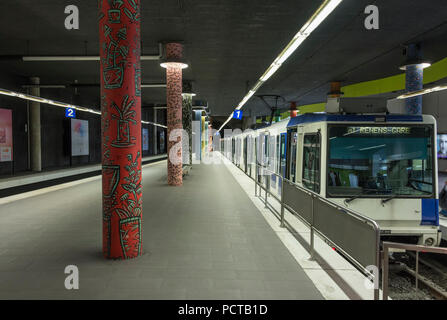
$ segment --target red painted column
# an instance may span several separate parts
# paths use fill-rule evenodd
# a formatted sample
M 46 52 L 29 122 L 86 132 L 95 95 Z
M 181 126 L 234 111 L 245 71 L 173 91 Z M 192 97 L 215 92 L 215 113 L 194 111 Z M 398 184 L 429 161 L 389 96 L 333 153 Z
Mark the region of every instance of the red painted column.
M 140 0 L 124 1 L 117 1 L 99 0 L 99 23 L 101 98 L 102 168 L 103 216 L 103 254 L 106 258 L 115 259 L 127 259 L 139 256 L 142 251 L 142 197 L 141 174 L 141 79 L 140 56 Z
M 328 95 L 332 98 L 336 98 L 341 97 L 342 94 L 341 89 L 341 82 L 339 81 L 333 81 L 330 83 L 331 91 Z
M 183 128 L 182 119 L 182 69 L 188 65 L 182 63 L 183 47 L 180 43 L 166 43 L 166 62 L 161 65 L 166 68 L 167 86 L 167 132 L 168 140 L 167 144 L 168 164 L 168 184 L 172 186 L 182 186 L 182 137 L 178 130 Z

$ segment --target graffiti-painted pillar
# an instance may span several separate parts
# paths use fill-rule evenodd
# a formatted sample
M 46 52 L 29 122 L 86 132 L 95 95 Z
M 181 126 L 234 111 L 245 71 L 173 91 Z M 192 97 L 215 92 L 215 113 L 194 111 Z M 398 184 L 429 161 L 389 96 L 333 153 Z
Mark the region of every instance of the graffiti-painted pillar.
M 192 94 L 183 94 L 183 116 L 182 114 L 183 128 L 187 132 L 187 137 L 183 137 L 184 140 L 183 145 L 183 150 L 188 147 L 189 152 L 184 152 L 183 159 L 184 163 L 192 164 L 192 143 L 193 145 L 192 136 Z M 188 142 L 188 144 L 185 143 Z
M 102 167 L 103 217 L 103 253 L 106 258 L 115 259 L 126 259 L 138 257 L 142 252 L 142 197 L 141 174 L 141 85 L 140 50 L 140 0 L 124 1 L 99 0 L 99 7 L 100 76 L 101 92 Z
M 406 92 L 411 92 L 418 91 L 423 89 L 423 69 L 429 66 L 430 64 L 422 60 L 422 50 L 420 44 L 409 44 L 405 50 L 406 56 L 406 60 L 404 65 L 399 68 L 406 71 Z M 405 110 L 407 114 L 422 114 L 422 95 L 408 98 L 405 101 Z
M 406 92 L 411 92 L 418 91 L 423 89 L 423 66 L 420 64 L 416 64 L 414 65 L 410 65 L 406 66 Z M 405 101 L 405 109 L 407 114 L 422 114 L 422 95 L 408 98 Z
M 166 43 L 166 59 L 168 60 L 160 65 L 166 69 L 167 85 L 167 136 L 168 171 L 168 184 L 172 186 L 182 186 L 182 138 L 181 131 L 183 126 L 182 123 L 182 69 L 188 66 L 182 62 L 183 54 L 183 46 L 179 43 Z
M 201 153 L 202 127 L 201 122 L 202 114 L 203 110 L 194 110 L 194 116 L 193 129 L 194 133 L 193 138 L 193 151 L 195 155 L 194 159 L 196 163 L 201 161 Z

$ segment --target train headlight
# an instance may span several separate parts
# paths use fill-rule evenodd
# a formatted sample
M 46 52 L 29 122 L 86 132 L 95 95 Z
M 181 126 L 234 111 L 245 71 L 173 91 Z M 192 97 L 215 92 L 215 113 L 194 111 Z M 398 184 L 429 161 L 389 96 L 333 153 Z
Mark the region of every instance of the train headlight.
M 425 245 L 428 246 L 433 246 L 435 241 L 433 238 L 427 238 L 425 241 Z

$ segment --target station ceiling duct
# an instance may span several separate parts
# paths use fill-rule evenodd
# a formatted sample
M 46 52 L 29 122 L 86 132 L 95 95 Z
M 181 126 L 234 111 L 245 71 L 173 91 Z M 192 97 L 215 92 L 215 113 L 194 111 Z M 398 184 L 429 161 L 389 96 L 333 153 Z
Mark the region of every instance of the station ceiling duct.
M 348 98 L 338 97 L 336 98 L 328 98 L 326 106 L 326 112 L 335 114 L 339 113 L 360 114 L 371 114 L 384 113 L 388 112 L 387 103 L 387 98 Z

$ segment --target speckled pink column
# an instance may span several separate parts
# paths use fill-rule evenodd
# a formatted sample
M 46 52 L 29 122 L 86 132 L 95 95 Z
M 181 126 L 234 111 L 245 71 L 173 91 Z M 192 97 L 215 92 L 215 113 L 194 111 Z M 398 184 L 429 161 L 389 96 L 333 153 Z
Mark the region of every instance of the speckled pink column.
M 181 64 L 183 49 L 182 45 L 178 43 L 168 43 L 166 46 L 166 55 L 168 63 L 166 64 L 167 76 L 167 131 L 168 139 L 167 143 L 168 165 L 168 184 L 172 186 L 182 186 L 182 139 L 181 134 L 174 132 L 174 136 L 178 136 L 175 140 L 171 142 L 171 132 L 177 129 L 182 129 L 182 64 Z

